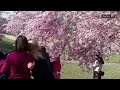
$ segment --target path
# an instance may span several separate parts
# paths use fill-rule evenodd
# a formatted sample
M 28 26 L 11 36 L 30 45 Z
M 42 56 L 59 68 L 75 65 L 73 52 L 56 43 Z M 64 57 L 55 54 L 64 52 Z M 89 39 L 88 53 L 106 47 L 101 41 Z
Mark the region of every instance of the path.
M 10 39 L 15 40 L 17 38 L 11 35 L 6 35 L 5 33 L 5 37 Z
M 3 34 L 0 33 L 0 36 L 5 36 L 7 38 L 14 40 L 17 38 L 11 35 Z

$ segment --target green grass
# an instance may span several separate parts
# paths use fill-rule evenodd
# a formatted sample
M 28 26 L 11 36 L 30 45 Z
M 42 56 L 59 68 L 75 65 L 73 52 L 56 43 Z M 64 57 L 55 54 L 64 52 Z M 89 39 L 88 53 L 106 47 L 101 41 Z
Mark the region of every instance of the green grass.
M 12 50 L 14 49 L 13 44 L 14 44 L 14 40 L 13 40 L 6 38 L 1 39 L 3 40 L 3 43 L 1 45 L 2 49 L 7 53 Z
M 120 56 L 118 55 L 114 55 L 116 56 L 112 56 L 111 59 L 110 57 L 108 61 L 105 62 L 119 62 L 120 60 Z
M 62 68 L 63 73 L 62 71 L 62 77 L 60 78 L 65 79 L 92 79 L 93 75 L 92 69 L 90 72 L 83 72 L 82 69 L 77 65 L 79 64 L 64 64 L 64 66 Z M 120 79 L 120 66 L 104 66 L 103 69 L 105 73 L 105 75 L 101 78 L 106 79 Z
M 105 74 L 103 78 L 104 79 L 120 79 L 120 66 L 104 66 L 103 71 L 104 69 Z
M 92 72 L 83 72 L 82 69 L 77 65 L 79 64 L 64 64 L 63 68 L 62 66 L 62 72 L 63 70 L 62 75 L 62 79 L 90 79 L 92 76 Z

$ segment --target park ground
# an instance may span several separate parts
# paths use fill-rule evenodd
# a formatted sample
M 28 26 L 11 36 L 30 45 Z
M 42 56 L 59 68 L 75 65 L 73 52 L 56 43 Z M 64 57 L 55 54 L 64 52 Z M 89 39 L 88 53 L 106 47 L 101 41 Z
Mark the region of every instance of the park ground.
M 91 69 L 89 72 L 87 72 L 85 70 L 85 72 L 82 70 L 78 64 L 79 63 L 65 63 L 63 64 L 62 62 L 62 77 L 60 78 L 65 79 L 92 79 L 93 72 L 92 71 Z M 105 66 L 104 64 L 103 69 L 105 73 L 105 75 L 101 78 L 106 79 L 120 79 L 120 66 L 119 59 L 120 61 L 120 56 L 113 56 L 107 61 L 105 61 Z M 7 53 L 13 50 L 14 49 L 12 45 L 14 44 L 14 42 L 15 38 L 10 36 L 8 36 L 6 35 L 3 39 L 3 44 L 1 45 L 4 51 Z

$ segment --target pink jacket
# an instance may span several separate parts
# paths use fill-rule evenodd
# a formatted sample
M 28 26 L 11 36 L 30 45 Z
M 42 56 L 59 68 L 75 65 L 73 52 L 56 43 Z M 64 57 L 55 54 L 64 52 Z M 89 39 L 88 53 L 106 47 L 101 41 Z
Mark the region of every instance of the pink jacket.
M 19 68 L 19 65 L 25 56 L 27 52 L 23 51 L 21 52 L 12 52 L 9 54 L 4 62 L 4 63 L 0 70 L 0 74 L 7 72 L 9 70 L 10 70 L 10 74 L 9 79 L 13 76 L 17 68 Z M 27 65 L 29 62 L 33 63 L 34 62 L 34 58 L 32 54 L 30 53 L 29 53 L 26 60 L 22 66 L 20 68 L 19 72 L 17 72 L 16 77 L 15 75 L 14 79 L 30 79 L 30 75 L 31 77 L 30 72 L 30 71 L 27 66 Z
M 61 71 L 61 67 L 60 58 L 55 58 L 58 60 L 54 61 L 53 70 L 54 68 L 54 73 L 60 72 Z

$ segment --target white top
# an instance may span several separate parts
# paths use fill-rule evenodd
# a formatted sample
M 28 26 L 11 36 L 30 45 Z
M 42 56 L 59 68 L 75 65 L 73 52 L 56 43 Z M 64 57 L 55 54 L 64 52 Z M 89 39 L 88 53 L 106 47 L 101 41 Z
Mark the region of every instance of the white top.
M 97 59 L 93 64 L 92 67 L 93 65 L 93 70 L 96 71 L 101 71 L 102 69 L 102 63 L 101 65 Z

